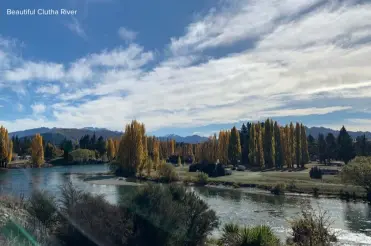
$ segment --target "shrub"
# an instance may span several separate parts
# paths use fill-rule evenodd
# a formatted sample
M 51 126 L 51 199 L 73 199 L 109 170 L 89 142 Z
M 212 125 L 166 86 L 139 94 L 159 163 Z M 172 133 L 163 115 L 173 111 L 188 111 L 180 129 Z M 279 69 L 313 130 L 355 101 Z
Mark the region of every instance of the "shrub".
M 315 212 L 310 205 L 302 205 L 301 215 L 297 218 L 291 222 L 292 233 L 292 237 L 288 239 L 287 243 L 290 245 L 301 245 L 306 246 L 317 245 L 328 246 L 332 243 L 337 241 L 336 235 L 330 232 L 330 227 L 331 223 L 329 220 L 329 216 L 319 208 Z
M 316 166 L 314 167 L 312 167 L 309 173 L 310 177 L 313 179 L 322 179 L 322 173 L 321 169 Z
M 286 188 L 285 184 L 281 183 L 276 184 L 274 187 L 271 188 L 271 193 L 277 195 L 285 194 L 284 193 Z
M 313 195 L 314 197 L 318 197 L 319 195 L 319 188 L 315 187 L 313 189 Z
M 201 164 L 199 163 L 197 164 L 193 164 L 189 166 L 189 172 L 195 172 L 200 171 L 205 173 L 209 175 L 207 176 L 214 177 L 224 176 L 226 175 L 224 166 L 220 164 L 209 163 L 205 163 Z
M 194 182 L 194 180 L 191 176 L 187 175 L 183 180 L 184 185 L 185 184 L 189 184 L 193 182 Z
M 262 225 L 263 226 L 248 227 L 244 227 L 240 228 L 237 224 L 227 224 L 223 227 L 223 231 L 221 239 L 219 241 L 220 245 L 229 246 L 277 246 L 281 244 L 277 236 L 273 232 L 270 227 Z
M 195 184 L 202 186 L 206 185 L 208 182 L 208 175 L 205 173 L 202 172 L 198 173 L 198 174 L 196 178 Z
M 164 182 L 171 182 L 176 181 L 179 179 L 178 175 L 175 170 L 174 166 L 171 164 L 162 164 L 157 171 L 159 176 L 160 180 Z
M 57 220 L 57 216 L 58 216 L 56 200 L 53 196 L 49 194 L 45 191 L 41 191 L 35 190 L 31 195 L 26 204 L 26 209 L 31 216 L 32 221 L 29 223 L 36 225 L 36 223 L 40 222 L 47 227 L 53 226 Z M 33 219 L 39 220 L 37 221 Z
M 189 167 L 189 172 L 196 172 L 200 170 L 201 168 L 201 164 L 191 164 Z
M 87 149 L 78 149 L 69 153 L 69 160 L 73 162 L 83 162 L 81 163 L 87 162 L 93 159 L 96 159 L 96 155 L 95 151 Z

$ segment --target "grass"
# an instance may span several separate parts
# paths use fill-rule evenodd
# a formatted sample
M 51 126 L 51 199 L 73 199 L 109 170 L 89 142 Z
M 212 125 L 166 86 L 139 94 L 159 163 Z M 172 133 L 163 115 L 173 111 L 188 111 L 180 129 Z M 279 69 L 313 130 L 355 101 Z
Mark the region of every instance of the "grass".
M 341 181 L 340 177 L 336 175 L 324 175 L 322 180 L 312 179 L 309 176 L 309 172 L 310 166 L 319 165 L 317 164 L 309 164 L 305 170 L 288 172 L 289 171 L 267 171 L 263 172 L 255 171 L 257 172 L 247 171 L 241 172 L 237 171 L 233 171 L 232 175 L 214 178 L 210 177 L 208 180 L 208 184 L 219 184 L 230 185 L 237 184 L 242 187 L 255 187 L 268 189 L 278 183 L 283 183 L 292 188 L 287 191 L 290 192 L 306 193 L 310 194 L 313 193 L 313 189 L 317 187 L 319 195 L 339 196 L 341 189 L 343 192 L 356 193 L 356 197 L 365 197 L 365 190 L 361 187 L 350 185 L 344 185 Z M 192 173 L 188 172 L 188 166 L 183 167 L 177 167 L 176 170 L 181 180 L 185 179 L 196 178 L 198 173 L 194 172 Z M 330 168 L 336 168 L 335 166 Z

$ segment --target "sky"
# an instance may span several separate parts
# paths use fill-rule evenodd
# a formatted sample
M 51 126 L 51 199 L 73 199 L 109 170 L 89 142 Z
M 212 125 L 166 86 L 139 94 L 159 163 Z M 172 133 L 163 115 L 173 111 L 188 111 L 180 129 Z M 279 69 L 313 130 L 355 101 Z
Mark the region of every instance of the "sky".
M 243 122 L 261 120 L 270 117 L 282 124 L 292 121 L 299 121 L 308 126 L 321 126 L 339 129 L 344 124 L 348 130 L 371 131 L 371 2 L 351 0 L 192 0 L 183 1 L 163 0 L 150 1 L 145 0 L 1 0 L 0 8 L 0 121 L 10 132 L 39 127 L 63 127 L 67 128 L 98 127 L 121 131 L 133 118 L 145 123 L 148 132 L 158 135 L 175 134 L 184 136 L 194 134 L 206 136 L 235 125 L 239 127 Z M 41 9 L 44 14 L 26 15 L 10 15 L 8 11 Z M 62 14 L 61 9 L 71 10 L 70 14 Z M 48 10 L 54 10 L 54 14 L 47 15 Z

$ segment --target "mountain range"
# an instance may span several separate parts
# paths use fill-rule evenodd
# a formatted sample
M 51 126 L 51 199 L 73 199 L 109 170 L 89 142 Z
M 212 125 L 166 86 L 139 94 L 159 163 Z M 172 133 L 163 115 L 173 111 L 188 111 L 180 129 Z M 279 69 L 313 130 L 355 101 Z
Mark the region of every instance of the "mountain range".
M 62 142 L 62 140 L 66 139 L 74 141 L 78 141 L 82 137 L 85 135 L 91 135 L 95 133 L 97 137 L 101 136 L 106 139 L 107 138 L 116 138 L 121 136 L 122 132 L 117 131 L 113 131 L 103 128 L 97 128 L 87 127 L 78 129 L 76 128 L 50 128 L 42 127 L 40 128 L 30 129 L 22 131 L 13 132 L 9 133 L 9 137 L 16 136 L 21 138 L 34 136 L 37 132 L 41 135 L 46 142 L 50 142 L 54 144 L 58 144 Z M 200 143 L 205 141 L 209 138 L 203 136 L 195 135 L 183 137 L 175 134 L 168 135 L 159 137 L 160 140 L 173 139 L 177 142 L 192 143 Z M 325 135 L 332 132 L 336 137 L 339 133 L 339 131 L 328 128 L 320 127 L 306 127 L 306 135 L 312 134 L 311 135 L 316 138 L 321 133 Z M 360 131 L 354 132 L 349 130 L 348 132 L 352 138 L 355 138 L 362 135 L 366 135 L 366 138 L 371 139 L 371 132 L 364 132 Z

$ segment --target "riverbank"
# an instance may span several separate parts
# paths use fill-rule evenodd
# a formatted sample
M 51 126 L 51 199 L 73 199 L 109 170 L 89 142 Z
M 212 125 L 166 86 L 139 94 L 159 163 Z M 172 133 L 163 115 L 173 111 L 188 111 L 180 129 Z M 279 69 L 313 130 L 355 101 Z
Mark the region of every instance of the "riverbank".
M 341 183 L 341 179 L 336 175 L 324 175 L 322 180 L 312 179 L 309 176 L 309 169 L 297 171 L 273 171 L 257 172 L 247 171 L 241 172 L 233 170 L 232 175 L 213 178 L 209 177 L 205 185 L 217 187 L 232 187 L 236 189 L 241 188 L 255 188 L 267 191 L 271 191 L 273 186 L 281 183 L 285 187 L 284 192 L 288 195 L 300 195 L 315 196 L 331 198 L 339 198 L 347 200 L 366 200 L 366 194 L 363 188 L 361 187 L 350 185 L 345 185 Z M 85 181 L 91 184 L 108 185 L 128 185 L 135 184 L 135 182 L 128 182 L 124 179 L 120 180 L 120 179 L 111 175 L 98 175 L 90 177 Z M 196 181 L 198 173 L 194 172 L 188 172 L 188 166 L 183 167 L 176 167 L 175 169 L 179 177 L 179 181 L 187 184 L 188 185 L 194 185 Z M 138 178 L 138 180 L 144 180 L 158 182 L 158 178 L 153 176 L 149 178 Z

